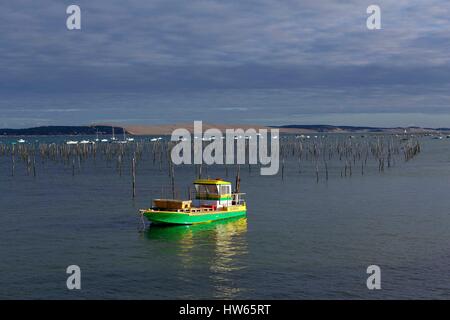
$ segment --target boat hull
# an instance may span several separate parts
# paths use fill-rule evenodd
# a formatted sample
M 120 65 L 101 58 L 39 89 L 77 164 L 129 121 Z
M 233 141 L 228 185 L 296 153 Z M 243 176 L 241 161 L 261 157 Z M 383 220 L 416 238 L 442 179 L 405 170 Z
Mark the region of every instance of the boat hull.
M 241 217 L 246 215 L 246 208 L 245 207 L 234 210 L 224 211 L 214 211 L 210 213 L 193 214 L 189 213 L 180 212 L 162 211 L 154 211 L 152 210 L 144 211 L 143 214 L 147 219 L 153 223 L 158 224 L 188 225 L 192 224 L 205 223 L 226 219 Z

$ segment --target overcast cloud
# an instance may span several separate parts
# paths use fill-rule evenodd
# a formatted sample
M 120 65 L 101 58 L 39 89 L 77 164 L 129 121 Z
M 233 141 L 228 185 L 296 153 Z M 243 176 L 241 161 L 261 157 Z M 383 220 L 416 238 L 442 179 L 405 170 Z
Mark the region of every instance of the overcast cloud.
M 70 124 L 89 123 L 97 119 L 118 120 L 127 118 L 132 122 L 167 122 L 203 116 L 205 121 L 215 120 L 215 113 L 205 111 L 210 107 L 240 114 L 240 119 L 247 122 L 276 120 L 281 123 L 289 122 L 289 115 L 298 115 L 295 122 L 302 123 L 302 114 L 329 115 L 324 118 L 329 122 L 333 113 L 349 114 L 380 113 L 428 114 L 426 125 L 433 124 L 433 115 L 449 113 L 450 55 L 450 2 L 445 0 L 394 0 L 366 1 L 299 0 L 295 1 L 266 0 L 252 1 L 173 0 L 85 1 L 16 0 L 1 4 L 0 17 L 0 126 L 20 126 L 61 123 Z M 82 30 L 69 32 L 66 28 L 66 6 L 77 3 L 82 9 Z M 382 30 L 371 31 L 366 28 L 366 7 L 374 2 L 382 8 Z M 420 122 L 420 116 L 412 120 L 409 115 L 406 122 Z M 181 102 L 186 91 L 191 101 Z M 116 110 L 109 108 L 112 101 Z

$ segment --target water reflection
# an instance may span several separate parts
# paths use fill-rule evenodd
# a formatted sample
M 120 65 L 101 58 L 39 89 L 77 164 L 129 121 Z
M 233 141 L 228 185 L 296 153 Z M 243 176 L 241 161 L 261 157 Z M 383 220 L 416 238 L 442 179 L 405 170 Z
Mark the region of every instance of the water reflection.
M 231 299 L 246 290 L 239 286 L 239 278 L 244 278 L 244 266 L 242 259 L 248 252 L 248 247 L 246 235 L 247 231 L 247 218 L 237 218 L 204 224 L 185 226 L 151 226 L 146 233 L 147 239 L 161 241 L 175 247 L 175 256 L 179 259 L 178 278 L 185 283 L 195 286 L 209 286 L 214 298 Z M 174 253 L 173 249 L 168 251 Z

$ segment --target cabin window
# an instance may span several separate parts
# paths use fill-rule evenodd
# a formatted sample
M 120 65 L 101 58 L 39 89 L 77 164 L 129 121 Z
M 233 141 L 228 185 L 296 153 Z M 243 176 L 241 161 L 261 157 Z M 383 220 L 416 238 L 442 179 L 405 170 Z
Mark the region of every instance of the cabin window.
M 226 194 L 230 194 L 231 192 L 231 187 L 227 185 L 223 185 L 225 186 L 220 186 L 220 194 L 222 195 Z
M 217 186 L 215 185 L 208 185 L 204 186 L 206 187 L 208 193 L 211 194 L 216 194 L 218 193 Z

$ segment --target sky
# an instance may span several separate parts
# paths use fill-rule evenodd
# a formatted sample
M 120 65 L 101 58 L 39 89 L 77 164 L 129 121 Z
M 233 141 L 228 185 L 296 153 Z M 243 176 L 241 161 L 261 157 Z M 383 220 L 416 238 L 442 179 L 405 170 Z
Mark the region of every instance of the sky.
M 148 124 L 184 122 L 198 120 L 209 122 L 272 124 L 313 124 L 450 127 L 450 2 L 446 0 L 313 0 L 221 0 L 128 0 L 71 0 L 16 0 L 0 4 L 0 127 L 25 127 L 41 125 L 75 125 L 97 123 L 129 123 Z M 81 7 L 81 30 L 67 30 L 66 25 L 66 8 L 73 3 Z M 377 4 L 381 9 L 381 30 L 367 30 L 367 6 Z

